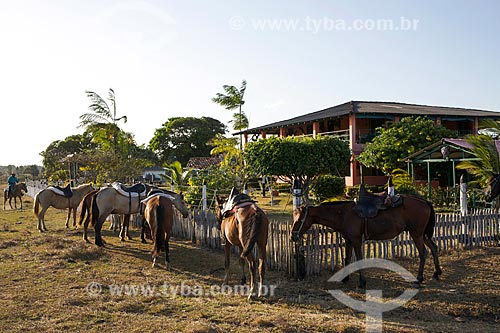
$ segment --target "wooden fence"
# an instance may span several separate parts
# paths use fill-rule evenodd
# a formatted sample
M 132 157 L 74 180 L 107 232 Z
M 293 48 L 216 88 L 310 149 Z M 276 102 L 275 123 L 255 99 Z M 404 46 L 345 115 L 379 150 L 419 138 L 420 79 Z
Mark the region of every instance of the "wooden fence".
M 267 250 L 267 268 L 275 270 L 284 271 L 290 274 L 295 274 L 296 265 L 295 260 L 295 251 L 297 250 L 304 255 L 306 276 L 318 274 L 323 270 L 328 270 L 332 271 L 341 266 L 345 257 L 345 248 L 343 240 L 339 234 L 326 227 L 320 226 L 313 226 L 306 234 L 303 242 L 296 250 L 295 243 L 289 241 L 291 222 L 286 223 L 271 221 L 269 227 L 269 232 Z M 442 253 L 452 249 L 461 249 L 466 247 L 500 245 L 500 213 L 492 209 L 473 210 L 465 218 L 458 213 L 446 214 L 436 214 L 436 224 L 433 238 Z M 174 224 L 173 236 L 177 238 L 191 240 L 202 246 L 214 249 L 222 249 L 220 242 L 220 229 L 214 215 L 210 212 L 204 213 L 196 209 L 193 214 L 194 219 L 183 219 L 178 215 Z M 396 257 L 418 257 L 417 249 L 408 233 L 404 232 L 395 239 L 383 241 L 366 241 L 364 248 L 364 257 L 369 258 L 383 258 L 388 259 Z

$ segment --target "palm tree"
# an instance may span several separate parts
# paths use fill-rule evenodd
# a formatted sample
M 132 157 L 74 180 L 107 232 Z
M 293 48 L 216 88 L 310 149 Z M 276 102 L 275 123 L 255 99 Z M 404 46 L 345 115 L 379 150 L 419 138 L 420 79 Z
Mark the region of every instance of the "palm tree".
M 90 101 L 88 108 L 92 112 L 81 115 L 79 127 L 84 127 L 89 130 L 93 131 L 97 131 L 104 129 L 106 132 L 111 133 L 111 140 L 113 148 L 115 151 L 118 139 L 117 136 L 121 130 L 118 126 L 118 122 L 122 120 L 125 124 L 127 121 L 127 116 L 116 117 L 116 102 L 114 89 L 109 88 L 108 97 L 109 104 L 99 95 L 97 93 L 90 91 L 85 92 Z
M 174 161 L 174 162 L 167 165 L 166 164 L 166 168 L 170 171 L 171 175 L 160 175 L 163 177 L 169 179 L 172 183 L 177 185 L 179 187 L 187 185 L 187 182 L 193 172 L 193 169 L 190 169 L 185 172 L 183 170 L 181 163 L 178 161 Z
M 486 186 L 492 174 L 500 174 L 500 158 L 495 139 L 500 133 L 500 124 L 493 120 L 486 120 L 481 123 L 481 134 L 468 136 L 467 141 L 472 145 L 471 152 L 480 160 L 464 161 L 458 164 L 456 168 L 466 170 L 477 178 L 480 183 L 484 186 Z
M 236 88 L 235 86 L 223 85 L 224 93 L 217 93 L 215 97 L 211 99 L 213 102 L 225 107 L 226 110 L 232 110 L 239 109 L 239 112 L 233 114 L 233 119 L 232 121 L 234 130 L 241 130 L 247 128 L 249 123 L 247 117 L 242 111 L 242 106 L 245 102 L 243 98 L 246 88 L 247 81 L 243 79 L 240 89 Z M 242 150 L 242 136 L 240 132 L 240 150 Z

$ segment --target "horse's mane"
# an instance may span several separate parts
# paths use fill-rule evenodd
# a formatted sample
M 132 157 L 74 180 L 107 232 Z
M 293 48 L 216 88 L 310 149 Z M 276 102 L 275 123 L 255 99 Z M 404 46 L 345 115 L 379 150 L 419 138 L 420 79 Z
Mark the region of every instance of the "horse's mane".
M 335 201 L 325 202 L 320 203 L 319 207 L 320 206 L 335 206 L 344 204 L 353 203 L 354 203 L 354 201 L 348 200 L 343 200 L 339 201 Z

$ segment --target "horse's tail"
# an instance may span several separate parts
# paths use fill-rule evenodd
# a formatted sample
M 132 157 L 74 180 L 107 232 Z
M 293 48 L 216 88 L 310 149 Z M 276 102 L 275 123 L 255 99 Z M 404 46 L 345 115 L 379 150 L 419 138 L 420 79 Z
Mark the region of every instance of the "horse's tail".
M 40 205 L 39 194 L 42 192 L 40 192 L 35 195 L 35 198 L 33 206 L 33 212 L 36 217 L 38 217 L 39 211 L 39 203 Z
M 259 235 L 259 231 L 260 231 L 263 219 L 263 212 L 262 212 L 254 206 L 252 206 L 255 210 L 256 208 L 256 213 L 252 218 L 250 222 L 250 230 L 248 234 L 249 236 L 247 241 L 241 254 L 241 257 L 244 258 L 248 256 L 249 254 L 253 249 Z
M 156 239 L 154 248 L 153 253 L 153 255 L 158 256 L 159 256 L 164 246 L 164 235 L 166 231 L 163 230 L 163 226 L 164 214 L 163 210 L 164 208 L 162 205 L 158 204 L 156 208 L 156 232 L 155 239 Z
M 88 198 L 85 196 L 81 204 L 81 209 L 78 223 L 77 224 L 78 228 L 79 227 L 81 226 L 86 215 L 88 215 L 90 212 L 90 208 L 88 204 Z
M 427 239 L 432 239 L 433 236 L 436 219 L 435 215 L 435 211 L 433 207 L 432 203 L 429 202 L 428 204 L 431 211 L 430 212 L 429 220 L 426 226 L 425 231 L 425 235 L 429 238 Z
M 97 195 L 95 195 L 92 197 L 91 204 L 91 225 L 94 226 L 96 225 L 97 220 L 99 217 L 99 211 L 97 203 Z

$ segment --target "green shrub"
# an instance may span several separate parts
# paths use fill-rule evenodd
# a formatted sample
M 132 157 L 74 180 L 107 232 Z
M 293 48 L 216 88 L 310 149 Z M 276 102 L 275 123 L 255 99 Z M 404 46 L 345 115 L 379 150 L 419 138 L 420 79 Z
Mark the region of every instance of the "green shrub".
M 323 201 L 332 198 L 337 197 L 344 194 L 345 186 L 345 180 L 343 177 L 339 177 L 331 175 L 322 175 L 317 178 L 312 182 L 310 191 L 319 201 Z

